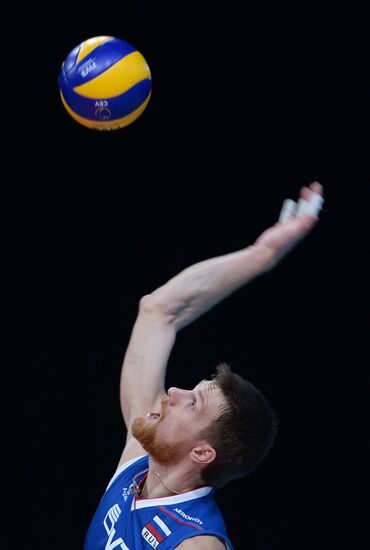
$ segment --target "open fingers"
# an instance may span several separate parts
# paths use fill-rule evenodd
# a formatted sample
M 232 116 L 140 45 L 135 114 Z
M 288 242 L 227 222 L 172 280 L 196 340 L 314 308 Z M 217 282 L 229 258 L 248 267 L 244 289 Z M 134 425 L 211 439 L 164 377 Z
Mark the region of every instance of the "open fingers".
M 286 199 L 282 206 L 279 217 L 279 223 L 283 223 L 295 218 L 301 218 L 307 216 L 318 216 L 324 202 L 323 195 L 323 186 L 318 182 L 312 182 L 309 187 L 305 186 L 301 188 L 297 203 L 291 199 Z

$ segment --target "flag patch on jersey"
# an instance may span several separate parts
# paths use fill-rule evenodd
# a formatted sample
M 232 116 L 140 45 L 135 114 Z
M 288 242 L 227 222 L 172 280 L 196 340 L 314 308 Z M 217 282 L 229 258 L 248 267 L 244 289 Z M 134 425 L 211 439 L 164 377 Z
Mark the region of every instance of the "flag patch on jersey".
M 171 534 L 171 531 L 162 519 L 157 515 L 152 518 L 152 520 L 145 525 L 141 532 L 142 536 L 147 543 L 155 549 L 165 538 Z

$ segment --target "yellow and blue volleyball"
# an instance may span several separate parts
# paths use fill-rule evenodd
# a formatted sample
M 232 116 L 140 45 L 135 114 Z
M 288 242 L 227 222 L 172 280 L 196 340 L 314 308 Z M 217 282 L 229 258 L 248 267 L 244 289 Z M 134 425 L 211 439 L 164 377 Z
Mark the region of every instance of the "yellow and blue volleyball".
M 98 36 L 87 39 L 75 47 L 66 58 L 59 72 L 58 85 L 63 104 L 68 113 L 80 124 L 91 129 L 102 130 L 114 130 L 122 128 L 132 123 L 143 113 L 150 99 L 152 88 L 152 82 L 150 69 L 144 57 L 135 47 L 124 40 L 109 36 Z

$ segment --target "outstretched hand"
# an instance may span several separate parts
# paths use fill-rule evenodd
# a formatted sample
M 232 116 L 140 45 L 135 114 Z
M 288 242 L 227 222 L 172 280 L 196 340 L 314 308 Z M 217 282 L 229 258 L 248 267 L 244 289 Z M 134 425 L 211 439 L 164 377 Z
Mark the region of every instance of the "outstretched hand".
M 318 215 L 322 207 L 323 201 L 323 188 L 321 184 L 317 182 L 313 182 L 307 187 L 302 187 L 300 191 L 300 197 L 297 203 L 288 198 L 284 203 L 280 215 L 279 220 L 274 226 L 264 231 L 257 240 L 255 244 L 264 246 L 270 249 L 273 253 L 275 263 L 279 261 L 299 243 L 302 239 L 308 235 L 319 220 Z

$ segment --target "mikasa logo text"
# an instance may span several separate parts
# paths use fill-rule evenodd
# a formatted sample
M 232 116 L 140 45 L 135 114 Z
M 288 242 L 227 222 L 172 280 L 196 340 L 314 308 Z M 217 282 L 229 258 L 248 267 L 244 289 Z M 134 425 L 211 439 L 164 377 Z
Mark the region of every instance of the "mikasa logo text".
M 95 60 L 95 58 L 90 58 L 79 67 L 79 71 L 81 75 L 81 76 L 85 78 L 91 71 L 97 67 Z

